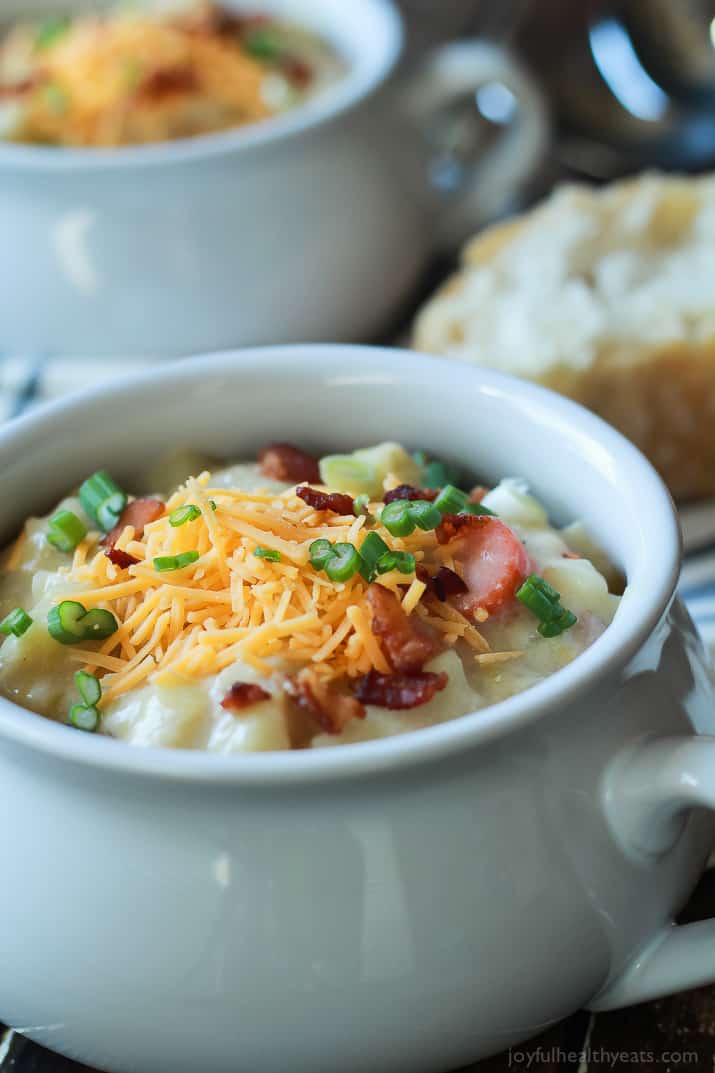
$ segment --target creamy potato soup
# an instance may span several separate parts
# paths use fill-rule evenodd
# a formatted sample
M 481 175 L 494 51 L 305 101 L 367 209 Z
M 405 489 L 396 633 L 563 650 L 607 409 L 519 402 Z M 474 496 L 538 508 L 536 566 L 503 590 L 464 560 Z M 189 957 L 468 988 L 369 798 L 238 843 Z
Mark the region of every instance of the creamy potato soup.
M 578 522 L 558 531 L 521 479 L 506 479 L 491 489 L 461 487 L 458 475 L 438 460 L 388 442 L 348 454 L 313 458 L 290 444 L 272 444 L 253 461 L 210 471 L 206 460 L 184 454 L 150 477 L 150 486 L 165 492 L 134 498 L 104 470 L 93 474 L 45 518 L 30 518 L 0 565 L 0 692 L 23 707 L 86 732 L 99 732 L 135 745 L 199 749 L 225 753 L 333 746 L 385 737 L 449 720 L 525 690 L 573 660 L 605 630 L 616 610 L 619 598 L 608 590 L 614 572 Z
M 262 120 L 295 107 L 339 79 L 345 65 L 328 43 L 303 27 L 260 13 L 238 12 L 203 0 L 171 3 L 122 3 L 107 13 L 56 16 L 13 24 L 0 39 L 0 134 L 13 141 L 63 147 L 110 147 L 164 141 L 210 133 Z

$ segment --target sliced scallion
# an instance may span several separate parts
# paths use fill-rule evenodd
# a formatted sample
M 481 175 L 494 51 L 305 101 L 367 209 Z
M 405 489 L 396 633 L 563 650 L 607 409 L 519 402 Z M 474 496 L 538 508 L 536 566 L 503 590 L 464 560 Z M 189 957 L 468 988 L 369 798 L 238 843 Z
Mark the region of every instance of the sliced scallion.
M 400 537 L 408 536 L 414 531 L 416 524 L 411 515 L 409 501 L 401 500 L 394 500 L 386 505 L 382 510 L 380 517 L 380 522 L 393 536 Z
M 75 675 L 75 682 L 83 702 L 88 706 L 96 706 L 101 698 L 101 685 L 97 676 L 93 675 L 79 669 Z
M 281 562 L 281 554 L 278 550 L 267 548 L 259 545 L 255 548 L 253 553 L 255 557 L 272 562 Z
M 78 729 L 87 732 L 95 732 L 98 728 L 100 716 L 97 708 L 91 705 L 76 703 L 71 706 L 69 714 L 69 724 Z
M 388 546 L 382 538 L 375 532 L 369 532 L 361 544 L 359 551 L 361 559 L 360 572 L 363 577 L 367 582 L 371 582 L 374 578 L 377 564 L 380 558 L 390 550 Z
M 442 520 L 442 515 L 436 504 L 427 500 L 415 500 L 409 502 L 409 513 L 412 520 L 420 529 L 427 531 L 435 529 L 439 526 Z
M 195 550 L 191 550 L 172 556 L 161 556 L 153 558 L 153 563 L 154 567 L 157 572 L 167 572 L 182 569 L 196 562 L 199 558 L 199 552 Z
M 365 516 L 369 515 L 370 496 L 366 493 L 362 493 L 355 497 L 353 503 L 353 512 L 356 517 Z
M 6 636 L 13 635 L 17 637 L 22 637 L 32 624 L 32 619 L 23 608 L 17 607 L 0 621 L 0 633 Z
M 325 571 L 330 580 L 337 582 L 349 581 L 360 568 L 361 558 L 356 548 L 350 543 L 339 542 L 333 545 L 333 553 L 325 565 Z
M 443 486 L 433 505 L 443 514 L 447 513 L 454 514 L 458 514 L 467 510 L 469 506 L 469 496 L 460 489 L 450 484 Z
M 381 575 L 389 572 L 393 570 L 405 574 L 409 574 L 414 573 L 416 565 L 415 557 L 409 552 L 391 550 L 384 554 L 378 561 L 376 565 L 377 573 Z
M 169 518 L 169 522 L 172 527 L 178 527 L 183 525 L 200 517 L 201 513 L 200 509 L 193 503 L 177 508 L 170 513 Z
M 108 532 L 118 523 L 119 518 L 127 503 L 127 495 L 106 471 L 100 470 L 95 473 L 80 486 L 79 493 L 79 498 L 83 508 L 90 518 L 97 522 L 103 531 Z
M 560 602 L 560 593 L 555 589 L 543 578 L 535 574 L 531 574 L 516 592 L 517 599 L 533 613 L 540 621 L 538 632 L 545 637 L 555 637 L 571 627 L 577 622 L 577 618 L 570 610 L 563 608 Z
M 83 641 L 100 640 L 112 635 L 118 628 L 117 620 L 111 612 L 105 609 L 95 608 L 88 611 L 79 601 L 64 600 L 49 611 L 47 621 L 49 634 L 61 644 L 73 644 Z
M 52 516 L 48 524 L 47 537 L 48 542 L 62 552 L 72 552 L 84 538 L 87 531 L 85 525 L 74 512 L 67 510 L 61 510 Z
M 317 570 L 323 570 L 327 562 L 333 555 L 333 544 L 327 539 L 320 538 L 312 542 L 309 547 L 309 556 L 311 565 Z

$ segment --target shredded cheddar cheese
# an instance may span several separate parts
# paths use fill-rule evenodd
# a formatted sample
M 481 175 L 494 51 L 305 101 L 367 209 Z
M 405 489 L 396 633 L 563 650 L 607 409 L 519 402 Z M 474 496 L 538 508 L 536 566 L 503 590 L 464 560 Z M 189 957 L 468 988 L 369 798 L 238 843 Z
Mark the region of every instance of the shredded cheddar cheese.
M 366 534 L 365 517 L 341 516 L 309 507 L 292 488 L 280 494 L 243 493 L 240 489 L 212 488 L 209 472 L 188 480 L 168 499 L 164 516 L 146 525 L 140 540 L 128 525 L 115 545 L 139 560 L 124 571 L 114 566 L 99 545 L 99 534 L 90 534 L 77 549 L 68 576 L 73 594 L 86 606 L 110 609 L 120 628 L 94 650 L 75 650 L 71 657 L 103 677 L 103 699 L 107 702 L 150 679 L 156 682 L 213 675 L 237 661 L 251 665 L 262 675 L 310 666 L 323 678 L 352 677 L 370 672 L 388 673 L 391 668 L 371 627 L 371 612 L 367 596 L 368 584 L 359 573 L 344 582 L 334 582 L 310 565 L 310 544 L 319 537 L 360 546 Z M 465 617 L 446 604 L 425 600 L 426 584 L 413 575 L 393 571 L 375 579 L 397 596 L 406 615 L 417 614 L 441 633 L 448 644 L 461 638 L 479 653 L 489 652 L 488 643 Z M 446 558 L 434 535 L 417 529 L 412 537 L 396 538 L 378 523 L 374 528 L 391 550 L 409 550 L 417 562 L 432 561 L 438 567 Z M 198 551 L 197 561 L 174 571 L 157 572 L 153 560 L 159 557 L 179 555 L 190 550 Z M 199 516 L 176 528 L 169 525 L 169 513 L 191 503 L 199 508 Z M 254 556 L 258 545 L 281 553 L 279 562 Z

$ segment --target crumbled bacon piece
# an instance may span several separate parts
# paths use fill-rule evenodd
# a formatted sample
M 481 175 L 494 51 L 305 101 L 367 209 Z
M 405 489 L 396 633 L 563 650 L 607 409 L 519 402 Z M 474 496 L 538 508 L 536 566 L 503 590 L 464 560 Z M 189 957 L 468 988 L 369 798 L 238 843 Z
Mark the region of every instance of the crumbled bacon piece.
M 468 592 L 468 586 L 460 576 L 454 571 L 442 565 L 432 580 L 435 593 L 439 600 L 443 602 L 450 596 L 462 594 Z
M 31 75 L 13 83 L 6 83 L 0 84 L 0 100 L 24 95 L 32 91 L 38 84 L 38 75 Z
M 174 66 L 155 70 L 142 81 L 137 90 L 137 95 L 155 101 L 177 93 L 192 92 L 198 88 L 198 81 L 195 73 L 189 66 Z
M 445 672 L 438 673 L 428 672 L 381 674 L 373 670 L 358 681 L 355 695 L 361 702 L 395 710 L 415 708 L 428 702 L 447 685 L 448 677 Z
M 310 716 L 325 733 L 339 735 L 353 718 L 364 719 L 366 714 L 363 704 L 356 698 L 347 694 L 338 692 L 330 683 L 321 680 L 315 672 L 307 670 L 286 682 L 286 691 L 298 708 Z
M 118 548 L 113 546 L 105 548 L 105 554 L 113 564 L 117 566 L 121 569 L 126 569 L 130 566 L 140 562 L 137 558 Z
M 259 469 L 262 475 L 276 480 L 296 483 L 303 482 L 320 483 L 320 475 L 318 463 L 312 456 L 289 444 L 283 443 L 276 443 L 268 446 L 261 451 L 258 456 Z
M 434 501 L 439 494 L 439 489 L 422 489 L 406 484 L 402 484 L 384 494 L 383 503 L 387 504 L 396 500 L 408 500 L 412 501 L 421 500 Z
M 327 493 L 303 484 L 296 489 L 296 495 L 316 511 L 327 510 L 339 515 L 353 515 L 354 500 L 350 495 L 342 493 Z
M 258 684 L 253 683 L 235 682 L 221 701 L 221 707 L 232 712 L 240 711 L 257 703 L 271 699 L 271 694 Z
M 440 544 L 446 544 L 458 538 L 465 537 L 469 531 L 476 531 L 480 530 L 493 520 L 491 516 L 485 515 L 461 514 L 452 514 L 448 513 L 443 515 L 441 524 L 437 527 L 436 532 L 437 539 Z
M 305 88 L 310 84 L 314 76 L 313 68 L 306 62 L 298 57 L 288 56 L 281 57 L 281 66 L 284 74 L 289 81 L 295 86 L 299 88 Z
M 489 489 L 485 486 L 477 485 L 472 488 L 469 494 L 469 501 L 475 503 L 481 503 L 484 497 L 488 493 Z
M 117 524 L 102 540 L 101 545 L 112 550 L 125 527 L 130 526 L 134 528 L 135 539 L 140 540 L 145 526 L 161 517 L 165 511 L 165 505 L 161 500 L 146 498 L 132 500 L 124 509 Z
M 580 555 L 569 550 L 563 553 L 562 552 L 562 557 L 566 559 L 573 560 L 577 560 L 581 558 Z
M 404 611 L 395 595 L 378 583 L 370 583 L 367 592 L 367 597 L 372 613 L 371 629 L 374 635 L 380 638 L 385 655 L 394 670 L 409 673 L 420 671 L 425 663 L 440 651 L 439 645 L 434 637 L 423 624 L 410 618 Z

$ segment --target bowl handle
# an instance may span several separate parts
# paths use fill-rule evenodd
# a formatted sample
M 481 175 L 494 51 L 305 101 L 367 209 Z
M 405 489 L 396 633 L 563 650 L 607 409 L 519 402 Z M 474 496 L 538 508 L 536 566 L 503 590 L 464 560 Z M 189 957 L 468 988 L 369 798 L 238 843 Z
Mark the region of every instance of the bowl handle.
M 432 186 L 438 195 L 435 244 L 450 252 L 486 221 L 503 212 L 521 186 L 531 177 L 544 156 L 550 133 L 549 119 L 543 95 L 529 74 L 509 52 L 497 44 L 482 40 L 468 40 L 438 46 L 423 58 L 400 91 L 403 108 L 426 144 Z M 491 91 L 500 133 L 486 146 L 481 139 L 465 137 L 466 144 L 461 152 L 457 147 L 463 122 L 462 107 L 470 100 L 476 119 L 478 94 Z
M 715 811 L 715 737 L 697 736 L 652 740 L 623 752 L 607 770 L 603 785 L 604 808 L 612 833 L 630 859 L 646 864 L 661 856 L 674 846 L 685 826 L 690 809 L 699 808 Z M 715 919 L 680 926 L 670 923 L 639 951 L 623 973 L 598 994 L 590 1004 L 591 1010 L 604 1011 L 650 1000 L 685 989 L 715 982 L 715 923 Z

